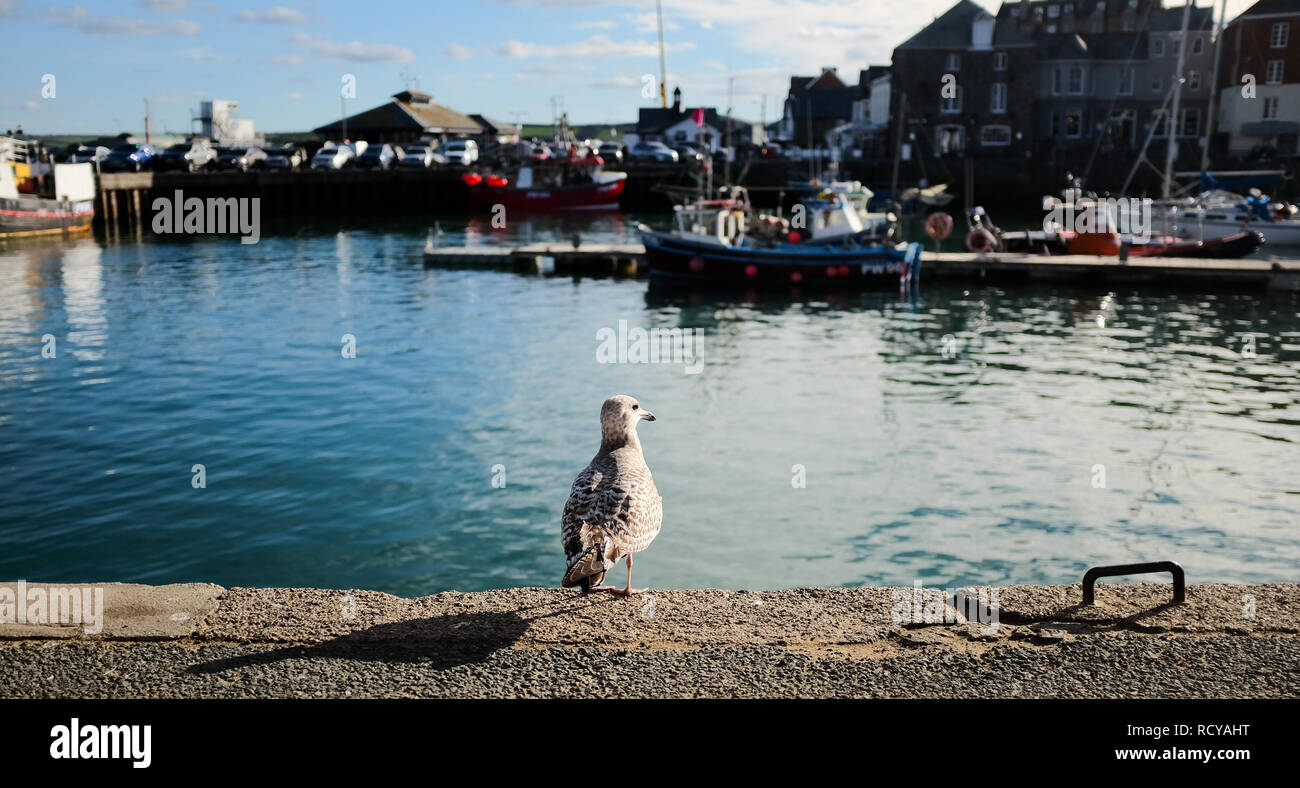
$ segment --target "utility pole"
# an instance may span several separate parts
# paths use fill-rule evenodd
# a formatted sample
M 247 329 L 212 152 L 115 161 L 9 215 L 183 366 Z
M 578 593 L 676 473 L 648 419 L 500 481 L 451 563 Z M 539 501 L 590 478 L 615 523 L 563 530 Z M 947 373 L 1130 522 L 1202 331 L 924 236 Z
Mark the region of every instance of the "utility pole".
M 146 113 L 144 118 L 145 134 L 145 142 L 150 143 L 150 104 L 149 99 L 145 98 L 144 101 Z
M 1221 0 L 1218 21 L 1216 26 L 1215 47 L 1212 70 L 1210 71 L 1212 83 L 1209 101 L 1204 145 L 1202 151 L 1201 164 L 1200 168 L 1203 172 L 1209 170 L 1210 146 L 1217 124 L 1217 101 L 1220 87 L 1217 83 L 1221 59 L 1222 41 L 1224 32 L 1223 27 L 1226 16 L 1226 0 Z
M 1177 140 L 1183 71 L 1187 49 L 1187 36 L 1191 10 L 1194 0 L 1186 0 L 1184 10 L 1180 37 L 1178 43 L 1178 56 L 1173 99 L 1171 114 L 1166 123 L 1166 129 L 1168 133 L 1164 180 L 1162 188 L 1162 198 L 1169 200 L 1173 168 L 1177 153 Z

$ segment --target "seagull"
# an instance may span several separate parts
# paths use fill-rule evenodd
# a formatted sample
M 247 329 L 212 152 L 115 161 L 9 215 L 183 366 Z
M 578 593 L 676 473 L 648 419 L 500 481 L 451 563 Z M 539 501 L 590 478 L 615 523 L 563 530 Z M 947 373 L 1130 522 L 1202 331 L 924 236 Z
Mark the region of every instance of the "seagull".
M 643 456 L 636 429 L 640 420 L 655 421 L 656 417 L 630 396 L 618 395 L 605 400 L 601 410 L 602 440 L 599 451 L 574 482 L 562 516 L 562 537 L 568 568 L 562 580 L 563 587 L 581 586 L 583 592 L 606 591 L 625 596 L 645 593 L 646 589 L 631 589 L 632 554 L 646 549 L 661 529 L 662 501 Z M 627 582 L 623 589 L 599 584 L 620 558 L 626 558 Z

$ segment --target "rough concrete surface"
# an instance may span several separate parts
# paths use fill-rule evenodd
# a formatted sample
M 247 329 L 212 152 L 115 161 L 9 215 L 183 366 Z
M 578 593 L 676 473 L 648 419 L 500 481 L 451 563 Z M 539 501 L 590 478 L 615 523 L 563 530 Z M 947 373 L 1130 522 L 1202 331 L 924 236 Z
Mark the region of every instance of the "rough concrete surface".
M 1186 604 L 1171 605 L 1169 585 L 1102 584 L 1098 586 L 1096 606 L 1081 607 L 1081 586 L 1016 586 L 999 589 L 999 624 L 995 630 L 975 621 L 897 622 L 891 612 L 913 589 L 802 589 L 762 592 L 707 590 L 661 591 L 628 599 L 556 589 L 516 589 L 471 593 L 447 592 L 412 600 L 363 590 L 221 588 L 210 585 L 141 586 L 106 584 L 104 631 L 91 635 L 74 626 L 37 627 L 0 623 L 0 697 L 1300 697 L 1300 585 L 1204 585 L 1188 587 Z

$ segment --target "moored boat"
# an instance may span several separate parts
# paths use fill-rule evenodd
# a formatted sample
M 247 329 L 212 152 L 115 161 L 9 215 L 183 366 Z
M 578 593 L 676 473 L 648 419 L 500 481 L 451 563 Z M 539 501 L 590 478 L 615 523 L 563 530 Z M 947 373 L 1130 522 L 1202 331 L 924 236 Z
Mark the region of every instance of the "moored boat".
M 652 278 L 713 285 L 772 286 L 827 286 L 839 288 L 894 286 L 916 281 L 921 263 L 919 244 L 889 246 L 863 228 L 855 210 L 845 200 L 835 203 L 847 232 L 835 232 L 836 242 L 818 241 L 816 220 L 804 229 L 790 228 L 787 219 L 753 215 L 744 189 L 734 188 L 725 198 L 700 200 L 675 207 L 676 228 L 666 232 L 639 225 Z
M 93 219 L 95 187 L 93 164 L 87 163 L 49 165 L 41 162 L 27 162 L 25 155 L 26 145 L 20 140 L 0 137 L 0 238 L 88 230 Z M 46 168 L 51 176 L 46 182 L 45 194 L 41 192 L 35 168 Z

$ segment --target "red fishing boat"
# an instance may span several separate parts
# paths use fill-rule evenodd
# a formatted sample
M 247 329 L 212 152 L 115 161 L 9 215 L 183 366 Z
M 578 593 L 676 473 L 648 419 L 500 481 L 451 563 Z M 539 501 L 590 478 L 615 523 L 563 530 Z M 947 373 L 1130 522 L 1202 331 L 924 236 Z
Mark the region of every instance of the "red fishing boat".
M 462 179 L 469 188 L 471 204 L 476 209 L 490 209 L 496 205 L 504 205 L 507 211 L 557 211 L 587 209 L 617 209 L 626 181 L 627 173 L 604 170 L 604 159 L 589 150 L 580 156 L 575 146 L 567 158 L 551 159 L 522 166 L 511 176 L 473 172 L 463 174 Z

